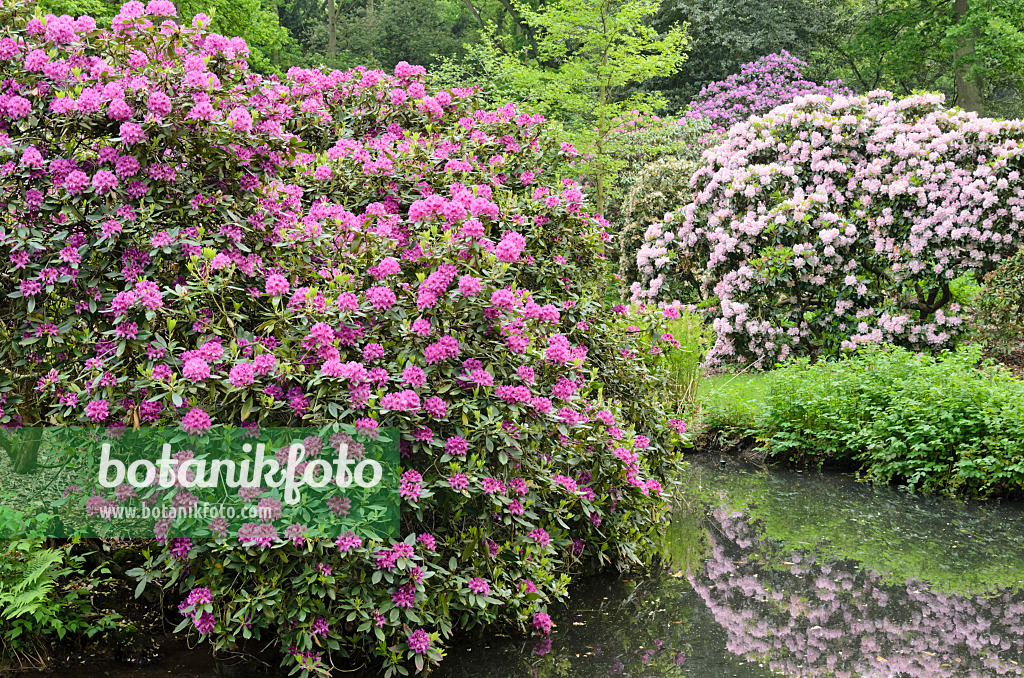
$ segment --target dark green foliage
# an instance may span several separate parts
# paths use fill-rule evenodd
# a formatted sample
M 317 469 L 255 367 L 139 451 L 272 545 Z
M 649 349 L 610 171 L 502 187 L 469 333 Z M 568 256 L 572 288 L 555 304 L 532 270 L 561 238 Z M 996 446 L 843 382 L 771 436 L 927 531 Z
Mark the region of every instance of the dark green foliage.
M 671 212 L 690 202 L 692 197 L 689 181 L 697 166 L 693 160 L 677 157 L 668 157 L 646 164 L 627 177 L 626 186 L 619 208 L 617 235 L 620 283 L 627 295 L 628 286 L 641 277 L 637 268 L 637 252 L 645 241 L 645 233 L 653 221 L 663 219 L 667 213 Z
M 975 302 L 976 308 L 975 325 L 980 334 L 993 349 L 1007 353 L 1015 349 L 1024 337 L 1024 250 L 1021 250 L 1001 267 L 987 275 Z
M 457 15 L 454 21 L 445 16 L 446 6 L 436 0 L 385 0 L 381 4 L 380 14 L 376 17 L 374 53 L 385 68 L 389 68 L 401 61 L 419 65 L 431 65 L 435 60 L 433 55 L 458 53 L 462 42 L 470 37 L 467 30 L 470 26 L 464 17 Z
M 677 209 L 691 201 L 689 181 L 702 153 L 717 138 L 703 118 L 683 118 L 657 122 L 652 119 L 638 121 L 639 126 L 615 137 L 616 153 L 626 165 L 619 173 L 611 195 L 610 205 L 606 215 L 614 225 L 618 247 L 613 249 L 614 260 L 618 262 L 619 285 L 624 289 L 637 278 L 636 254 L 643 241 L 645 231 L 653 220 L 663 218 L 666 213 Z
M 873 0 L 869 2 L 847 3 L 822 58 L 838 69 L 837 76 L 863 93 L 880 87 L 908 95 L 916 90 L 942 91 L 948 103 L 996 116 L 1014 117 L 1020 113 L 1019 83 L 1024 61 L 1024 27 L 1021 18 L 1024 7 L 1019 0 L 971 0 L 962 4 L 949 0 L 926 2 L 919 0 Z

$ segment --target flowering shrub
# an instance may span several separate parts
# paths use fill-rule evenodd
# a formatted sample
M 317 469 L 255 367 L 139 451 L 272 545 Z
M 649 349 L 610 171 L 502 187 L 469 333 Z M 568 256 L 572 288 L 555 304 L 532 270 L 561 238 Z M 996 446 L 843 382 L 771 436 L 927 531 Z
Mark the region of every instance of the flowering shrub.
M 784 51 L 765 56 L 753 62 L 744 64 L 738 74 L 734 74 L 721 81 L 709 83 L 690 104 L 687 116 L 707 119 L 715 130 L 724 132 L 734 124 L 756 115 L 762 115 L 779 105 L 793 101 L 798 96 L 817 95 L 834 97 L 841 95 L 849 95 L 853 92 L 839 80 L 817 84 L 804 78 L 801 71 L 807 67 L 806 63 Z
M 0 190 L 5 207 L 0 252 L 10 262 L 4 279 L 2 420 L 8 427 L 29 424 L 179 425 L 197 435 L 222 425 L 303 426 L 343 423 L 366 435 L 385 425 L 401 430 L 403 539 L 383 542 L 347 533 L 332 544 L 274 524 L 247 525 L 244 539 L 193 542 L 162 531 L 166 548 L 148 567 L 183 588 L 182 619 L 221 649 L 277 638 L 287 663 L 306 673 L 325 673 L 336 655 L 375 655 L 389 674 L 440 662 L 442 642 L 457 629 L 500 621 L 547 633 L 546 604 L 565 596 L 569 575 L 586 563 L 628 565 L 644 561 L 667 500 L 661 484 L 677 466 L 681 423 L 664 425 L 640 341 L 594 298 L 606 235 L 603 219 L 589 214 L 583 190 L 546 170 L 570 152 L 543 132 L 543 119 L 505 106 L 496 111 L 476 110 L 469 90 L 426 92 L 423 69 L 399 63 L 393 75 L 364 69 L 331 73 L 294 69 L 282 80 L 256 77 L 246 69 L 244 41 L 209 33 L 200 15 L 190 27 L 175 24 L 173 4 L 124 4 L 110 31 L 97 31 L 91 18 L 9 16 L 0 46 Z
M 711 358 L 745 358 L 768 364 L 793 354 L 834 353 L 868 343 L 892 343 L 919 348 L 946 347 L 964 328 L 950 290 L 950 281 L 969 271 L 982 276 L 1018 249 L 1024 215 L 1024 187 L 1022 181 L 1024 122 L 986 119 L 942 107 L 942 95 L 918 95 L 900 100 L 881 90 L 859 98 L 802 97 L 761 117 L 734 126 L 722 143 L 705 153 L 705 163 L 693 176 L 694 201 L 649 229 L 636 261 L 644 279 L 631 286 L 636 299 L 671 299 L 682 288 L 698 288 L 716 301 L 712 312 L 717 339 Z
M 707 530 L 709 560 L 687 579 L 724 631 L 728 650 L 784 674 L 810 676 L 866 676 L 897 675 L 918 678 L 946 675 L 982 676 L 1021 675 L 1019 660 L 1024 613 L 1020 592 L 1011 587 L 986 590 L 987 596 L 936 591 L 931 582 L 914 579 L 895 581 L 889 575 L 858 566 L 853 558 L 822 558 L 814 551 L 771 539 L 758 524 L 739 512 L 720 506 L 710 519 L 714 528 Z

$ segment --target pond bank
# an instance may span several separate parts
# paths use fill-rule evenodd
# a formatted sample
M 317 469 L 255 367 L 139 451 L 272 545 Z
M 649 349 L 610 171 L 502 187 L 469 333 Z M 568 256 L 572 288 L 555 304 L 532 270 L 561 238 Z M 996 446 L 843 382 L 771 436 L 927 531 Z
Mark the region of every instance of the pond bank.
M 1024 382 L 1002 366 L 984 361 L 981 348 L 973 345 L 935 357 L 893 348 L 865 348 L 858 354 L 837 362 L 797 360 L 762 374 L 718 375 L 703 388 L 696 428 L 705 435 L 703 446 L 734 447 L 749 458 L 763 457 L 800 468 L 831 464 L 857 471 L 866 478 L 883 483 L 898 483 L 920 490 L 967 497 L 1024 496 Z M 720 433 L 723 439 L 707 438 L 707 433 Z

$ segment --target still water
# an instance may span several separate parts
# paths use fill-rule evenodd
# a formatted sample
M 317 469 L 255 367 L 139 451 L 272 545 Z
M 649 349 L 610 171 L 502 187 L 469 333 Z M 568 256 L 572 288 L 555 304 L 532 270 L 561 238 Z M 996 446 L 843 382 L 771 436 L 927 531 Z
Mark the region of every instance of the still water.
M 923 498 L 898 489 L 869 487 L 840 476 L 808 473 L 700 469 L 700 484 L 715 506 L 705 516 L 680 515 L 666 537 L 666 551 L 672 564 L 662 572 L 645 578 L 591 580 L 576 590 L 570 609 L 556 616 L 556 631 L 549 640 L 499 639 L 452 649 L 440 672 L 445 678 L 591 676 L 746 678 L 777 675 L 847 678 L 1024 676 L 1024 512 L 1019 506 L 975 505 L 937 498 Z
M 993 502 L 973 505 L 946 499 L 916 496 L 900 489 L 867 486 L 840 475 L 696 467 L 693 472 L 709 510 L 681 511 L 665 534 L 666 567 L 648 576 L 590 578 L 576 589 L 568 609 L 553 614 L 557 626 L 549 640 L 494 636 L 453 648 L 435 676 L 442 678 L 583 678 L 611 676 L 642 678 L 750 678 L 772 676 L 847 678 L 981 678 L 1024 675 L 1024 507 Z M 74 678 L 211 678 L 217 674 L 203 649 L 169 654 L 163 662 L 146 668 L 111 667 L 74 669 Z M 246 676 L 244 667 L 226 673 Z

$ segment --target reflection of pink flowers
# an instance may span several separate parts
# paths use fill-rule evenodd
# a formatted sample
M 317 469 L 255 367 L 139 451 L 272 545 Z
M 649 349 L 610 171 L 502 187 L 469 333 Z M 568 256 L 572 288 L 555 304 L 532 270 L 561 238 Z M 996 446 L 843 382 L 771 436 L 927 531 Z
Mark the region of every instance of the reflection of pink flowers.
M 553 623 L 550 617 L 547 613 L 539 612 L 534 614 L 532 621 L 532 626 L 544 635 L 549 635 L 553 626 Z
M 900 675 L 922 678 L 951 674 L 940 667 L 957 666 L 956 675 L 983 676 L 1002 674 L 1022 675 L 1020 668 L 997 656 L 992 657 L 981 651 L 992 645 L 1005 652 L 1013 647 L 1001 630 L 1018 635 L 1024 628 L 1024 605 L 1017 596 L 968 597 L 931 591 L 925 583 L 908 581 L 904 587 L 887 587 L 876 572 L 845 569 L 844 563 L 821 563 L 812 555 L 796 553 L 781 558 L 793 565 L 787 570 L 767 569 L 758 564 L 765 558 L 761 538 L 741 514 L 719 508 L 713 515 L 719 529 L 709 532 L 711 557 L 698 575 L 690 575 L 690 583 L 728 634 L 729 651 L 762 661 L 767 657 L 772 668 L 782 673 L 807 676 Z M 889 610 L 889 599 L 899 594 L 900 604 Z

